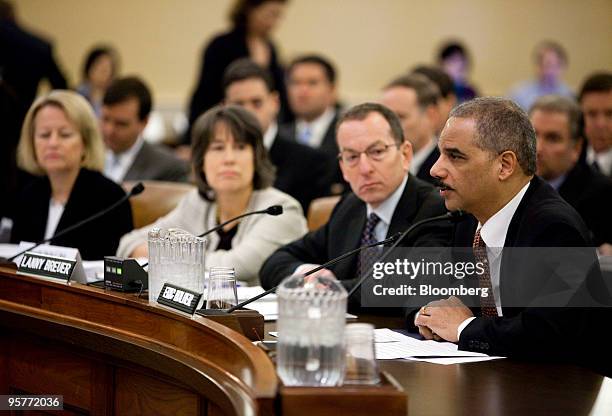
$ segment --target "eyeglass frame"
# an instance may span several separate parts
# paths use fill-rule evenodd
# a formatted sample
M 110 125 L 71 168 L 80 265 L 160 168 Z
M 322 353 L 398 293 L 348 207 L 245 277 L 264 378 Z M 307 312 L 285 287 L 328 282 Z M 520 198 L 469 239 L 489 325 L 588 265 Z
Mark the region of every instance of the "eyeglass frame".
M 345 164 L 349 167 L 354 167 L 358 165 L 362 154 L 365 154 L 368 160 L 375 162 L 379 162 L 383 160 L 388 153 L 388 149 L 395 146 L 399 149 L 403 143 L 392 142 L 394 143 L 388 144 L 375 143 L 371 145 L 363 151 L 348 150 L 349 151 L 354 153 L 357 157 L 354 163 L 347 162 L 343 158 L 343 152 L 347 151 L 347 148 L 342 150 L 337 154 L 337 159 L 341 162 Z M 368 152 L 372 151 L 374 147 L 379 146 L 377 145 L 381 144 L 381 147 L 384 147 L 384 151 L 380 159 L 373 158 Z

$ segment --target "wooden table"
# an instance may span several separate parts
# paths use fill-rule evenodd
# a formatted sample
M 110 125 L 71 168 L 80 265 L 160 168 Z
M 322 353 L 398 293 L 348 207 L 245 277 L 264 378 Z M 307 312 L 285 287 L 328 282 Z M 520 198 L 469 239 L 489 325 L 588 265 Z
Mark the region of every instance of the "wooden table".
M 507 359 L 465 364 L 443 365 L 405 360 L 379 360 L 380 369 L 389 373 L 398 381 L 408 396 L 408 416 L 428 415 L 497 415 L 589 415 L 597 397 L 604 377 L 590 370 L 571 365 L 540 364 Z M 358 320 L 372 323 L 377 327 L 402 328 L 403 320 L 383 317 L 365 316 Z M 266 323 L 266 334 L 276 328 L 275 323 Z M 608 413 L 612 414 L 612 407 Z

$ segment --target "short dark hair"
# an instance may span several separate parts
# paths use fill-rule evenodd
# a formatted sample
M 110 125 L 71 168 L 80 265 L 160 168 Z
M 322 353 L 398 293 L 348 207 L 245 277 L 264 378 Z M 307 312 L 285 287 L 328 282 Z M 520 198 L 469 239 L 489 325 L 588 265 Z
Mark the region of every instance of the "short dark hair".
M 602 71 L 591 74 L 584 82 L 580 90 L 579 97 L 580 102 L 586 94 L 596 92 L 601 92 L 606 93 L 612 90 L 612 72 Z
M 451 41 L 442 45 L 439 52 L 438 57 L 438 61 L 441 62 L 456 54 L 460 55 L 469 63 L 470 60 L 466 49 L 463 44 L 457 41 Z
M 389 125 L 391 138 L 392 137 L 398 146 L 404 142 L 405 138 L 401 123 L 397 115 L 387 107 L 378 103 L 364 103 L 352 107 L 340 115 L 335 127 L 336 133 L 336 137 L 339 128 L 342 123 L 355 120 L 360 121 L 364 120 L 370 113 L 377 113 L 384 117 Z
M 336 71 L 331 61 L 321 55 L 313 54 L 308 55 L 302 55 L 292 60 L 287 70 L 287 76 L 290 77 L 293 70 L 297 65 L 304 64 L 315 64 L 321 66 L 324 72 L 325 76 L 330 84 L 334 85 L 336 81 Z
M 426 77 L 424 75 L 416 74 L 407 74 L 396 78 L 385 86 L 384 91 L 396 87 L 401 87 L 414 90 L 416 94 L 419 107 L 423 110 L 432 105 L 436 105 L 441 97 L 440 91 L 436 85 Z
M 235 29 L 246 30 L 249 15 L 252 10 L 267 2 L 271 2 L 286 3 L 288 0 L 236 0 L 230 11 L 229 17 L 232 24 Z
M 455 95 L 454 85 L 452 80 L 448 74 L 440 68 L 435 66 L 425 65 L 419 65 L 412 70 L 412 73 L 416 74 L 420 74 L 426 77 L 431 81 L 437 85 L 442 97 L 446 99 L 450 94 Z
M 0 20 L 6 20 L 11 21 L 15 20 L 15 10 L 13 5 L 11 1 L 5 0 L 0 0 Z
M 224 73 L 222 80 L 222 88 L 224 92 L 231 84 L 249 79 L 257 79 L 262 81 L 265 85 L 269 93 L 270 92 L 275 91 L 274 83 L 270 72 L 248 58 L 242 58 L 234 61 L 228 66 Z
M 118 69 L 118 57 L 116 51 L 112 47 L 103 45 L 99 45 L 92 48 L 88 53 L 84 62 L 82 70 L 82 76 L 84 80 L 88 80 L 88 75 L 92 67 L 97 60 L 102 56 L 106 55 L 111 58 L 112 70 L 112 74 L 113 78 L 117 73 Z
M 137 77 L 132 76 L 130 77 L 126 77 L 115 80 L 109 87 L 106 92 L 103 99 L 103 105 L 110 106 L 124 102 L 131 98 L 135 98 L 138 100 L 139 106 L 138 116 L 141 121 L 147 118 L 151 111 L 152 105 L 152 99 L 150 91 L 144 81 Z
M 541 61 L 543 52 L 546 51 L 552 51 L 558 56 L 564 66 L 568 64 L 568 57 L 567 53 L 561 44 L 557 42 L 550 40 L 544 40 L 537 44 L 534 50 L 533 56 L 535 63 L 539 63 Z
M 549 112 L 565 114 L 568 119 L 568 126 L 571 138 L 574 141 L 578 140 L 581 136 L 581 112 L 580 108 L 573 98 L 557 95 L 547 95 L 545 96 L 539 97 L 531 107 L 529 111 L 530 116 L 537 110 L 545 112 Z
M 469 101 L 462 104 L 452 110 L 449 117 L 473 119 L 475 123 L 475 144 L 482 149 L 489 152 L 493 155 L 498 155 L 507 150 L 514 152 L 523 171 L 527 175 L 534 175 L 536 170 L 536 138 L 535 131 L 527 115 L 519 106 L 509 99 L 498 97 L 481 97 Z
M 212 108 L 197 118 L 192 129 L 192 166 L 195 173 L 195 181 L 201 195 L 208 200 L 215 200 L 214 191 L 210 186 L 203 171 L 204 156 L 208 149 L 218 123 L 224 123 L 232 134 L 235 141 L 242 143 L 246 143 L 252 146 L 254 150 L 254 170 L 253 185 L 254 189 L 263 189 L 272 185 L 275 178 L 275 169 L 263 144 L 263 134 L 259 122 L 250 112 L 241 107 L 233 105 L 225 106 L 219 105 Z

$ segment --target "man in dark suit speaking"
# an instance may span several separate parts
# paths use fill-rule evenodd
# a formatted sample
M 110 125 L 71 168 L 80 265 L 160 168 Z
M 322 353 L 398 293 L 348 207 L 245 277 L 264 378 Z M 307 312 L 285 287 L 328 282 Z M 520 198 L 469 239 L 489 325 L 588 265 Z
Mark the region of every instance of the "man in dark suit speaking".
M 578 213 L 547 184 L 536 175 L 536 138 L 534 130 L 526 114 L 510 100 L 488 97 L 469 101 L 453 110 L 439 140 L 440 157 L 431 170 L 432 175 L 441 181 L 441 194 L 449 210 L 463 209 L 475 217 L 456 225 L 454 240 L 456 246 L 474 246 L 475 257 L 487 266 L 479 281 L 480 287 L 487 287 L 494 296 L 480 297 L 480 308 L 468 309 L 460 299 L 453 297 L 428 303 L 417 315 L 415 321 L 422 335 L 430 339 L 436 335 L 445 340 L 458 343 L 460 349 L 510 356 L 570 359 L 583 361 L 586 356 L 601 358 L 606 338 L 603 321 L 609 314 L 610 297 L 604 284 L 587 229 Z M 580 252 L 586 262 L 578 264 L 566 253 Z M 537 257 L 542 250 L 551 255 Z M 554 251 L 549 247 L 564 247 Z
M 336 126 L 340 168 L 344 178 L 350 185 L 352 192 L 345 195 L 335 207 L 327 224 L 298 240 L 278 249 L 264 264 L 260 273 L 263 288 L 275 287 L 285 277 L 295 273 L 302 273 L 360 246 L 384 239 L 406 229 L 416 222 L 431 217 L 441 215 L 446 212 L 441 199 L 432 186 L 408 173 L 412 154 L 411 144 L 406 140 L 398 117 L 390 109 L 379 104 L 367 103 L 353 107 L 341 116 Z M 406 238 L 403 243 L 408 246 L 448 246 L 449 228 L 443 223 L 429 227 L 425 225 Z M 349 290 L 355 284 L 360 274 L 358 262 L 363 268 L 364 256 L 357 256 L 343 261 L 316 273 L 334 274 Z

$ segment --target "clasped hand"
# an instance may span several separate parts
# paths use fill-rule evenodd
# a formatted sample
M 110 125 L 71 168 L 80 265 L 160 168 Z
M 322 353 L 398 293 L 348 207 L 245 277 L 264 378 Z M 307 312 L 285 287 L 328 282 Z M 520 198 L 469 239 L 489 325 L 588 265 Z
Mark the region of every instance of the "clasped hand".
M 425 339 L 444 340 L 452 342 L 458 342 L 458 327 L 466 319 L 473 316 L 471 310 L 462 303 L 457 297 L 451 296 L 449 298 L 431 302 L 421 308 L 415 320 L 415 324 L 418 328 L 420 333 Z

